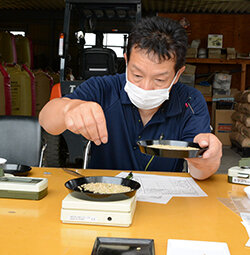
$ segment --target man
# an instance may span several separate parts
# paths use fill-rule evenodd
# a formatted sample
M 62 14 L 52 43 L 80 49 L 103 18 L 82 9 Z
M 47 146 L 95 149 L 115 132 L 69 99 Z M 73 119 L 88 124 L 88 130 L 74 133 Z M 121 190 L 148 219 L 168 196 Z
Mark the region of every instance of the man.
M 199 158 L 187 159 L 190 174 L 196 179 L 205 179 L 212 175 L 219 167 L 222 153 L 221 144 L 217 138 L 210 131 L 210 120 L 206 103 L 200 92 L 191 87 L 178 83 L 178 79 L 185 69 L 185 57 L 187 45 L 187 38 L 186 33 L 179 23 L 167 18 L 153 17 L 144 19 L 134 27 L 129 37 L 127 51 L 124 55 L 127 66 L 126 74 L 118 74 L 113 76 L 93 77 L 83 83 L 71 94 L 63 98 L 55 99 L 46 104 L 40 113 L 39 118 L 41 124 L 47 132 L 57 135 L 68 129 L 74 133 L 82 135 L 89 140 L 93 141 L 91 148 L 91 160 L 88 168 L 131 170 L 172 171 L 183 171 L 183 160 L 157 157 L 153 158 L 140 152 L 136 142 L 142 139 L 167 139 L 197 142 L 202 147 L 208 146 L 208 150 Z

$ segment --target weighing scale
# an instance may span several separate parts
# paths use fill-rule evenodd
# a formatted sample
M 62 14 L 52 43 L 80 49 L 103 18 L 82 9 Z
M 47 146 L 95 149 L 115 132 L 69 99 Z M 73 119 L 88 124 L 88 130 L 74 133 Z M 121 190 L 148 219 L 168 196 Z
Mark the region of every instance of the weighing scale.
M 6 176 L 0 177 L 0 198 L 9 198 L 24 199 L 39 200 L 45 196 L 47 195 L 48 182 L 47 178 L 24 177 L 9 176 L 4 175 Z
M 71 192 L 64 198 L 62 202 L 61 217 L 61 221 L 64 223 L 80 224 L 103 225 L 116 226 L 127 227 L 131 225 L 136 206 L 136 196 L 124 200 L 114 201 L 92 201 L 88 199 L 87 200 L 74 197 Z
M 246 185 L 250 185 L 250 168 L 248 167 L 232 166 L 234 167 L 229 168 L 228 171 L 228 182 L 233 183 Z

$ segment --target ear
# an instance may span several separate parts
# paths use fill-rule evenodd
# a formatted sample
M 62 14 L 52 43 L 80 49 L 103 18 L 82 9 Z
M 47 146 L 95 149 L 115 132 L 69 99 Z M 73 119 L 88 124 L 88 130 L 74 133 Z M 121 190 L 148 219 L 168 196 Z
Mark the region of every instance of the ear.
M 127 55 L 125 51 L 124 56 L 125 62 L 127 65 Z
M 181 75 L 185 70 L 185 66 L 184 66 L 179 69 L 178 74 L 176 78 L 176 80 L 174 84 L 178 82 L 179 78 Z

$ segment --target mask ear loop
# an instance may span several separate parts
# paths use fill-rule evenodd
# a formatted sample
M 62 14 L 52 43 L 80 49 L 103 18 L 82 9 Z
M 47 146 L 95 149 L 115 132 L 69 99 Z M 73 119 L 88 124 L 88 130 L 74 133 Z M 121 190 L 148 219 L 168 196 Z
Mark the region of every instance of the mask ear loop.
M 172 85 L 173 86 L 176 79 L 178 75 L 179 71 L 180 70 L 178 70 L 173 79 L 169 87 L 167 88 L 170 89 L 171 89 Z

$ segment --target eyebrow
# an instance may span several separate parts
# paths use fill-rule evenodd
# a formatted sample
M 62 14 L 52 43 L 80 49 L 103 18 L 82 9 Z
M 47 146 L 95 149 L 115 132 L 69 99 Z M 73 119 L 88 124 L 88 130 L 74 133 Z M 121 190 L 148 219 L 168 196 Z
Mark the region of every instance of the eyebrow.
M 169 71 L 167 71 L 154 75 L 155 76 L 167 75 L 168 76 L 169 75 Z M 143 72 L 140 68 L 133 64 L 132 67 L 133 68 L 134 68 L 138 71 L 142 72 L 143 74 Z
M 138 71 L 142 72 L 143 73 L 141 69 L 134 64 L 133 63 L 132 68 L 133 68 L 137 70 Z
M 156 76 L 160 76 L 165 75 L 169 76 L 169 72 L 167 71 L 165 72 L 154 75 Z

